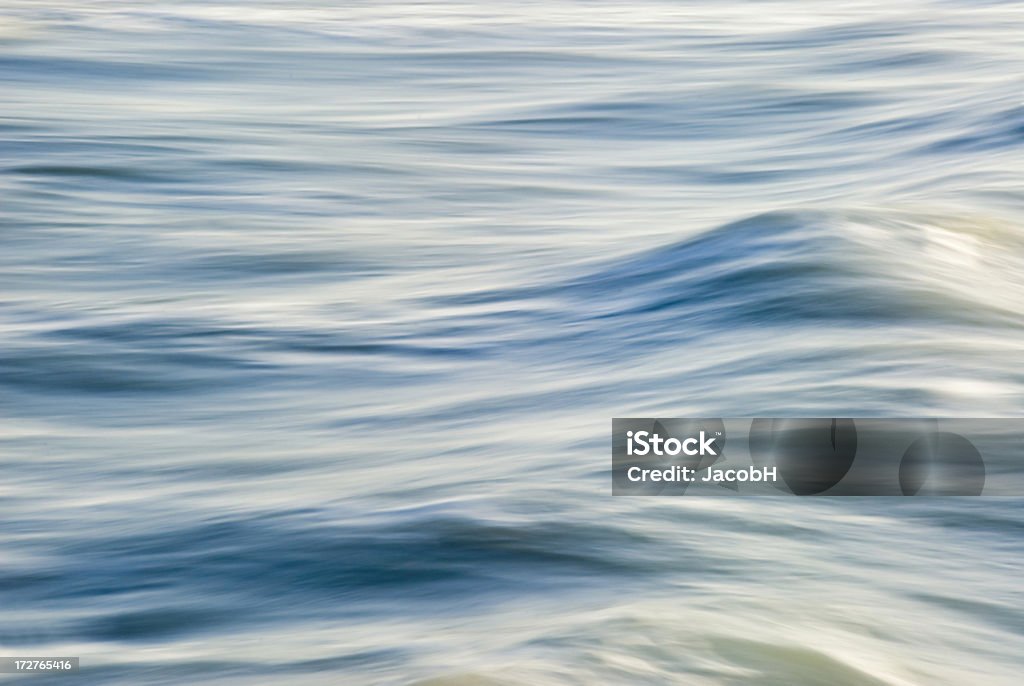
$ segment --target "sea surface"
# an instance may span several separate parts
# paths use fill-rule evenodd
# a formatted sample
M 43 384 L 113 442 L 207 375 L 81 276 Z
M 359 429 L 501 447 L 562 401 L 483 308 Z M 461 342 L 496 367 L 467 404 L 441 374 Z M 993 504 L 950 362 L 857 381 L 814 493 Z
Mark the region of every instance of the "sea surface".
M 82 656 L 79 675 L 25 679 L 28 684 L 320 684 L 410 686 L 774 685 L 779 686 L 1017 686 L 1024 671 L 1024 514 L 1021 499 L 612 498 L 609 471 L 612 416 L 1018 416 L 1024 414 L 1024 5 L 986 0 L 740 1 L 359 2 L 0 0 L 0 656 Z

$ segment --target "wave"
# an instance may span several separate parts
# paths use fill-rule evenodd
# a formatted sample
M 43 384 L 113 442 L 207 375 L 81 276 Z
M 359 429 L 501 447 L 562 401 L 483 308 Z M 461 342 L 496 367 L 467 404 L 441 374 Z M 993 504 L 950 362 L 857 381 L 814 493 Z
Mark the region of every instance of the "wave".
M 593 303 L 586 315 L 606 319 L 681 315 L 733 324 L 757 324 L 829 319 L 878 323 L 934 321 L 1020 325 L 1024 316 L 1024 243 L 1012 230 L 993 222 L 976 222 L 903 214 L 809 211 L 767 213 L 735 222 L 682 241 L 626 258 L 562 286 L 576 304 Z
M 0 572 L 0 585 L 19 591 L 19 605 L 58 601 L 70 607 L 98 598 L 121 599 L 108 610 L 91 612 L 88 620 L 64 622 L 64 629 L 47 637 L 68 640 L 150 641 L 220 629 L 224 624 L 274 621 L 303 607 L 307 619 L 321 608 L 359 612 L 358 608 L 403 602 L 404 612 L 415 612 L 415 602 L 436 614 L 439 602 L 452 608 L 460 595 L 471 594 L 475 602 L 566 588 L 595 587 L 600 580 L 642 578 L 672 568 L 654 558 L 644 535 L 611 526 L 551 521 L 495 522 L 462 516 L 414 514 L 389 524 L 312 523 L 316 512 L 208 522 L 141 533 L 127 532 L 68 541 L 57 558 L 35 559 L 29 568 L 10 567 Z M 38 639 L 38 632 L 28 622 L 0 633 L 2 644 L 24 644 Z
M 524 317 L 494 335 L 522 342 L 524 330 L 545 341 L 553 319 L 558 321 L 559 342 L 569 335 L 581 340 L 624 332 L 634 341 L 670 332 L 674 345 L 694 336 L 765 326 L 792 329 L 829 324 L 860 328 L 917 327 L 926 330 L 967 326 L 1018 330 L 1024 323 L 1024 241 L 1014 227 L 995 219 L 905 212 L 794 210 L 767 213 L 732 222 L 659 247 L 641 250 L 594 266 L 575 266 L 576 275 L 558 275 L 524 287 L 472 292 L 438 298 L 444 304 L 520 313 Z

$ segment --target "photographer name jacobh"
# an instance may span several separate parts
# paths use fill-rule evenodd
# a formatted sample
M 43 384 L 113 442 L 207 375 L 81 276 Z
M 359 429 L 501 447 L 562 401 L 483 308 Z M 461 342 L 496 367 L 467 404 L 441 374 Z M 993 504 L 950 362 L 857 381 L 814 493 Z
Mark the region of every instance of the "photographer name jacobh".
M 734 469 L 708 467 L 702 478 L 698 479 L 697 475 L 700 470 L 692 467 L 674 465 L 663 469 L 651 469 L 633 466 L 626 471 L 626 478 L 632 482 L 692 482 L 696 481 L 709 482 L 744 482 L 777 481 L 777 470 L 775 466 L 763 468 L 753 467 Z M 718 456 L 715 447 L 715 437 L 707 435 L 705 431 L 700 431 L 698 436 L 682 440 L 672 437 L 664 439 L 658 434 L 645 431 L 627 431 L 627 456 L 677 456 L 681 454 L 688 456 Z
M 697 479 L 698 469 L 676 465 L 662 469 L 651 469 L 632 466 L 626 472 L 627 479 L 632 482 L 747 482 L 757 482 L 764 481 L 775 482 L 777 478 L 777 467 L 763 468 L 752 467 L 735 469 L 727 469 L 708 467 L 702 478 Z

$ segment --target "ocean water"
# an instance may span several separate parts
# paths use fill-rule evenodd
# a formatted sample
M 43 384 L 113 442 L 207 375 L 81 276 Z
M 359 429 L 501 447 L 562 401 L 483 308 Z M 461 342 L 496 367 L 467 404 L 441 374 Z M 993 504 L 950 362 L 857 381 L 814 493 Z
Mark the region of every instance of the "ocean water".
M 78 676 L 34 677 L 31 684 L 321 684 L 419 686 L 677 685 L 1018 685 L 1024 665 L 1024 517 L 1019 499 L 848 499 L 612 498 L 608 447 L 611 416 L 1020 416 L 1024 402 L 1024 8 L 999 1 L 719 2 L 244 2 L 0 1 L 0 655 L 81 655 Z

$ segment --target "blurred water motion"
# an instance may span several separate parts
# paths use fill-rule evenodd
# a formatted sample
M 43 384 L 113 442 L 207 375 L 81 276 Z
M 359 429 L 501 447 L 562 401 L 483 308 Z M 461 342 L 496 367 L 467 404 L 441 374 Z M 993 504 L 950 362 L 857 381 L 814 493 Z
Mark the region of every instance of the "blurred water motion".
M 1024 664 L 1023 519 L 1018 501 L 949 499 L 785 502 L 611 498 L 607 475 L 611 416 L 1017 416 L 1024 406 L 1024 153 L 1024 18 L 1017 3 L 983 2 L 613 2 L 477 3 L 0 2 L 0 655 L 82 655 L 82 673 L 51 683 L 444 685 L 647 684 L 1017 684 Z

